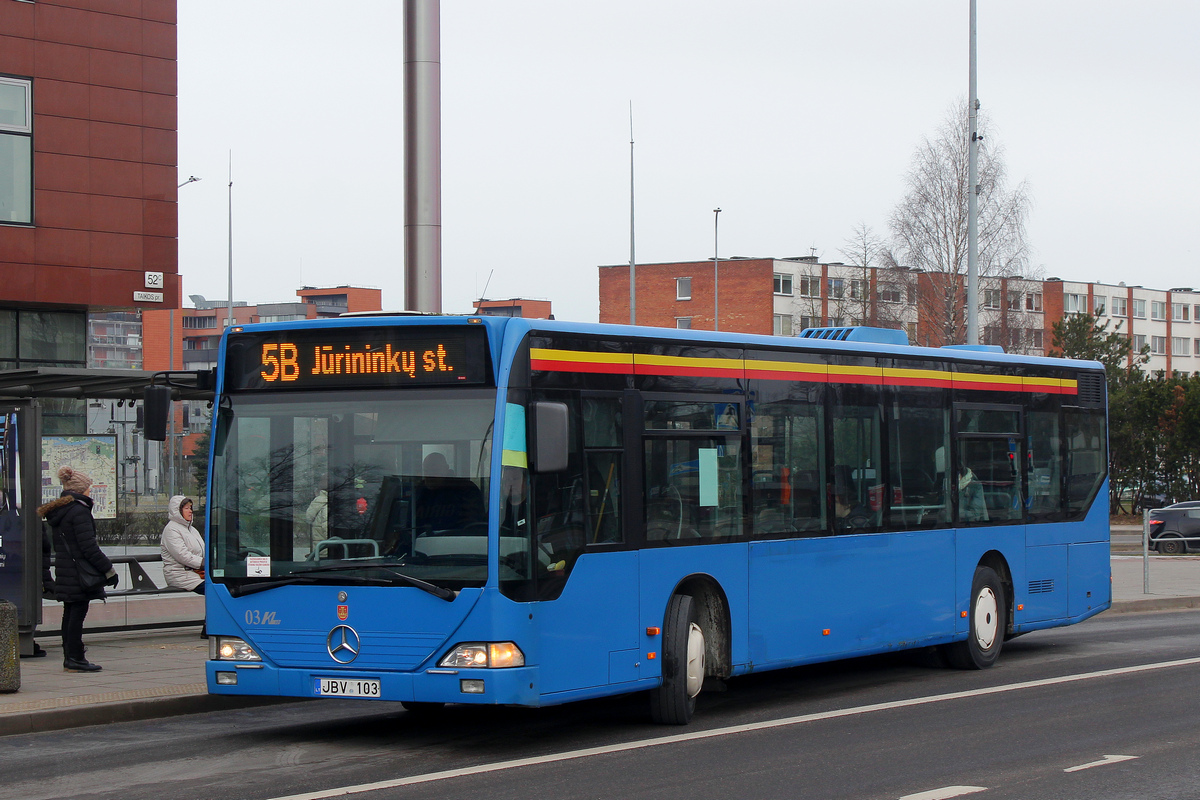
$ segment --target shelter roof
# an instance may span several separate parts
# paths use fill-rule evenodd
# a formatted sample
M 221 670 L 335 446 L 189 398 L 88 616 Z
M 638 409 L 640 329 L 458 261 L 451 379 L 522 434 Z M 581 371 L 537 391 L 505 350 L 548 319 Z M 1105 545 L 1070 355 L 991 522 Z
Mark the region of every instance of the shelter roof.
M 113 370 L 48 367 L 31 367 L 0 371 L 0 399 L 60 398 L 117 399 L 138 400 L 156 372 L 141 370 Z M 170 378 L 174 399 L 193 400 L 213 400 L 214 394 L 212 387 L 198 388 L 199 375 L 193 372 L 172 372 Z M 160 377 L 155 383 L 163 384 Z

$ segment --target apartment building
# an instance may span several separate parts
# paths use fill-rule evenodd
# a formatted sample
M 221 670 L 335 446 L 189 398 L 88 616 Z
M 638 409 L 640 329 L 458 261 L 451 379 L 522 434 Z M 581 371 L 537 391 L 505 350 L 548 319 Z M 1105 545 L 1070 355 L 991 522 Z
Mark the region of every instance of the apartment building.
M 965 276 L 903 268 L 864 267 L 806 257 L 766 259 L 742 258 L 635 265 L 637 324 L 665 327 L 713 329 L 716 318 L 721 330 L 790 336 L 812 327 L 867 325 L 905 330 L 913 344 L 935 347 L 965 341 L 967 301 Z M 1200 293 L 1190 288 L 1163 289 L 1046 279 L 984 276 L 980 278 L 979 342 L 1026 354 L 1047 354 L 1052 347 L 1054 324 L 1070 314 L 1091 312 L 1130 338 L 1132 348 L 1151 347 L 1147 371 L 1186 374 L 1200 372 Z M 629 265 L 600 266 L 600 322 L 630 322 Z

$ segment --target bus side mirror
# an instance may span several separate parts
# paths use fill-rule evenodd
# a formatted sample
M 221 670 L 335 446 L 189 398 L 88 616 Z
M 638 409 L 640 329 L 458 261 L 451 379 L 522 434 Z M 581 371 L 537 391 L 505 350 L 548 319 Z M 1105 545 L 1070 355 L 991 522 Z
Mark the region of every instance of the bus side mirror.
M 569 439 L 568 409 L 565 403 L 543 401 L 534 403 L 534 415 L 533 470 L 540 473 L 559 472 L 568 468 Z
M 171 387 L 152 385 L 145 387 L 143 400 L 144 410 L 144 435 L 147 440 L 165 441 L 167 434 L 167 425 L 170 412 L 172 391 Z

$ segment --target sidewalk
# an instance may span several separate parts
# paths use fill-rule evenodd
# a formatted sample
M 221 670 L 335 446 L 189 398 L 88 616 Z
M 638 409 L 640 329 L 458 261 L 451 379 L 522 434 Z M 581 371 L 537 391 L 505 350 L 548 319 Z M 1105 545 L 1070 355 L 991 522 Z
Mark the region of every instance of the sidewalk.
M 21 687 L 17 693 L 0 693 L 0 736 L 260 705 L 276 699 L 209 696 L 204 682 L 203 665 L 207 658 L 208 642 L 200 638 L 198 626 L 165 630 L 100 633 L 84 632 L 88 659 L 104 667 L 100 673 L 69 673 L 64 671 L 61 644 L 57 637 L 38 637 L 37 642 L 48 652 L 44 657 L 20 659 Z
M 202 668 L 207 657 L 208 642 L 200 638 L 197 627 L 99 634 L 85 633 L 88 659 L 103 666 L 103 672 L 92 674 L 63 672 L 61 646 L 56 637 L 39 637 L 38 642 L 48 651 L 46 657 L 21 659 L 21 691 L 0 695 L 0 736 L 268 704 L 299 701 L 287 698 L 244 698 L 207 695 Z M 1108 613 L 1124 613 L 1200 607 L 1200 556 L 1151 556 L 1149 560 L 1151 594 L 1143 594 L 1143 564 L 1141 556 L 1130 553 L 1112 556 L 1113 607 Z

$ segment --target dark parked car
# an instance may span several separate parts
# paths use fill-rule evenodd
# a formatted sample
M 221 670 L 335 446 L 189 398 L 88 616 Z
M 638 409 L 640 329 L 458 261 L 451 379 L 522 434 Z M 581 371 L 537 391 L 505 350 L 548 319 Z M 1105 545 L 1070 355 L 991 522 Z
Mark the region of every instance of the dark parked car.
M 1151 510 L 1150 515 L 1150 546 L 1162 554 L 1181 554 L 1191 552 L 1200 552 L 1200 501 L 1186 501 L 1166 508 Z

